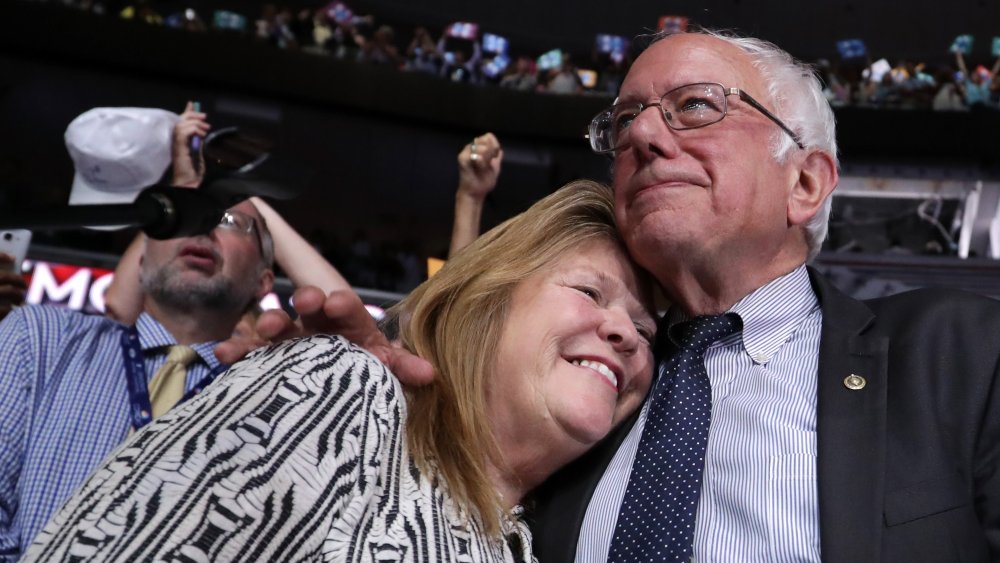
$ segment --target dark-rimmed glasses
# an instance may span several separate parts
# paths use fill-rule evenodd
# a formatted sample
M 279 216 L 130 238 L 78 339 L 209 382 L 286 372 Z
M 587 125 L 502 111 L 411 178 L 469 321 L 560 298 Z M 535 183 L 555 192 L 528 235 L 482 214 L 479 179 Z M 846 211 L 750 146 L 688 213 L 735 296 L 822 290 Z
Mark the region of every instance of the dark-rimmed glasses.
M 727 88 L 717 83 L 693 83 L 674 88 L 663 95 L 658 103 L 644 104 L 640 102 L 618 103 L 603 111 L 593 118 L 590 124 L 588 137 L 593 151 L 597 153 L 609 153 L 628 144 L 627 131 L 633 120 L 644 110 L 650 107 L 658 106 L 665 122 L 671 129 L 678 130 L 701 128 L 721 121 L 728 113 L 727 97 L 734 94 L 772 121 L 791 137 L 800 149 L 805 148 L 798 136 L 778 118 L 748 94 L 737 87 Z

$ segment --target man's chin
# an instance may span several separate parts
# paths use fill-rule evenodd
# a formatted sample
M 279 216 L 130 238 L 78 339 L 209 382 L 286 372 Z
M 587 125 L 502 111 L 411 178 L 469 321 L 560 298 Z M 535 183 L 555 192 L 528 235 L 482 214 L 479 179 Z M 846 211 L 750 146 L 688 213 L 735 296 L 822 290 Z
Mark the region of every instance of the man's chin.
M 202 280 L 202 283 L 190 283 L 171 285 L 160 288 L 150 293 L 151 297 L 162 305 L 185 311 L 204 309 L 223 312 L 237 310 L 241 310 L 241 304 L 250 300 L 245 299 L 228 284 L 221 284 L 216 280 Z
M 668 229 L 664 229 L 661 225 L 641 224 L 627 231 L 623 231 L 626 247 L 631 257 L 639 264 L 648 269 L 662 259 L 663 252 L 670 246 L 671 237 Z

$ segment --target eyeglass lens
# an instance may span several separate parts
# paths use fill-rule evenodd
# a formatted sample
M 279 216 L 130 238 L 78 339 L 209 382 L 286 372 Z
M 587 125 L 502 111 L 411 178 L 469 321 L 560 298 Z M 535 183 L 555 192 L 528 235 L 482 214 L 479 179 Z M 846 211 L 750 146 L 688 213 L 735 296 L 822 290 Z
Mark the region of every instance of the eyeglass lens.
M 684 129 L 701 127 L 719 121 L 726 114 L 727 108 L 725 89 L 719 84 L 692 84 L 670 91 L 661 98 L 661 108 L 669 125 L 676 129 Z
M 223 215 L 219 223 L 220 227 L 249 234 L 254 229 L 254 219 L 242 213 L 235 211 L 226 211 Z
M 727 112 L 726 91 L 720 84 L 700 83 L 682 86 L 666 93 L 658 104 L 665 120 L 670 127 L 676 129 L 686 129 L 702 127 L 720 121 Z M 621 145 L 628 128 L 641 111 L 649 107 L 638 103 L 617 104 L 596 117 L 591 125 L 591 142 L 594 149 L 600 151 L 609 151 Z

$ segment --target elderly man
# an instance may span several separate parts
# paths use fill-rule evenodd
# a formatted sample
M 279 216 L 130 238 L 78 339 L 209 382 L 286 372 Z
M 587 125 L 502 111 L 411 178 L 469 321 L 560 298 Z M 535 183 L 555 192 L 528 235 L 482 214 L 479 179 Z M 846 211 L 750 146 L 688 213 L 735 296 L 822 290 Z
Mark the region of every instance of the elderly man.
M 15 560 L 51 516 L 97 464 L 131 432 L 176 403 L 196 393 L 225 368 L 212 352 L 217 343 L 229 338 L 242 315 L 272 289 L 273 244 L 260 214 L 248 200 L 228 210 L 219 225 L 207 235 L 146 242 L 139 274 L 145 295 L 144 312 L 133 326 L 124 326 L 110 319 L 47 306 L 20 307 L 0 324 L 0 560 Z M 182 365 L 174 370 L 161 369 L 169 362 Z
M 665 37 L 646 50 L 630 69 L 614 107 L 596 117 L 590 131 L 594 149 L 613 154 L 617 221 L 634 258 L 655 275 L 674 305 L 660 325 L 659 379 L 635 421 L 550 482 L 541 495 L 535 544 L 541 561 L 850 561 L 986 561 L 1000 557 L 1000 338 L 1000 302 L 945 291 L 921 291 L 863 304 L 841 294 L 803 264 L 816 254 L 825 235 L 831 193 L 837 182 L 834 118 L 812 73 L 779 49 L 762 41 L 693 33 Z M 673 369 L 673 358 L 688 353 L 677 326 L 682 320 L 708 317 L 731 323 L 734 334 L 720 338 L 698 357 L 699 369 Z M 706 372 L 711 388 L 688 385 Z
M 538 493 L 533 542 L 541 563 L 581 561 L 990 561 L 1000 556 L 1000 302 L 955 292 L 924 290 L 864 303 L 846 297 L 805 265 L 823 242 L 837 170 L 833 115 L 812 72 L 775 46 L 756 40 L 692 33 L 665 37 L 646 50 L 631 67 L 615 105 L 595 118 L 590 137 L 596 151 L 613 154 L 617 221 L 634 258 L 655 275 L 673 304 L 658 330 L 658 377 L 644 407 L 601 445 L 554 477 Z M 429 367 L 392 348 L 376 334 L 355 297 L 302 291 L 295 300 L 313 326 L 341 332 L 375 352 L 409 383 L 430 380 Z M 289 329 L 288 319 L 270 316 L 257 325 L 266 336 Z

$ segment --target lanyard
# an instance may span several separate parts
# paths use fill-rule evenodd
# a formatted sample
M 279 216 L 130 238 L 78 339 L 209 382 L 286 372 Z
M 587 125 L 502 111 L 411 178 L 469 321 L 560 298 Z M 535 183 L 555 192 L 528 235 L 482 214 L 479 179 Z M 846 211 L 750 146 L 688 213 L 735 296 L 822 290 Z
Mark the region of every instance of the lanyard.
M 130 414 L 133 428 L 137 430 L 149 423 L 152 419 L 152 410 L 148 392 L 148 385 L 143 355 L 139 340 L 138 330 L 132 325 L 121 332 L 121 347 L 123 356 L 130 406 Z M 184 402 L 201 391 L 229 366 L 220 364 L 211 370 L 210 374 L 201 379 L 193 388 L 184 395 L 180 402 Z

